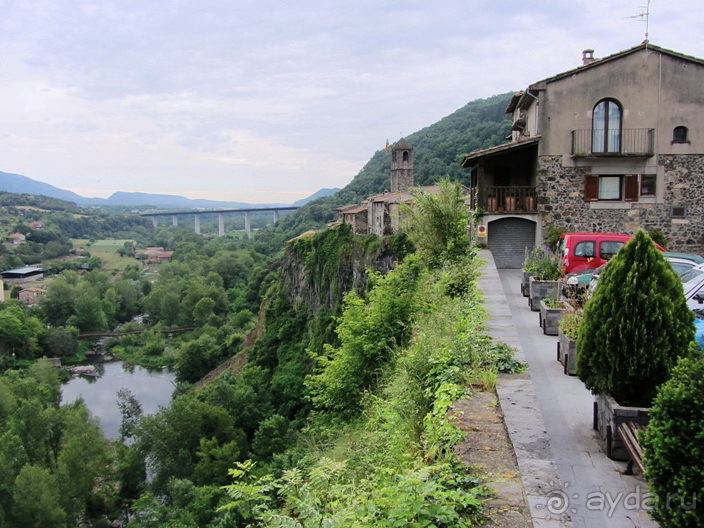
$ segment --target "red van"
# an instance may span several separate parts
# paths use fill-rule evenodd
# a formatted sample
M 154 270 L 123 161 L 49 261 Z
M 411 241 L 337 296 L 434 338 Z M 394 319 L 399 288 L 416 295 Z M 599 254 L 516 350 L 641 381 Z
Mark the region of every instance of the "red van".
M 561 256 L 564 274 L 597 268 L 605 263 L 617 253 L 622 246 L 626 244 L 632 235 L 624 234 L 578 232 L 562 234 L 558 251 Z M 666 251 L 662 246 L 655 244 L 659 250 Z

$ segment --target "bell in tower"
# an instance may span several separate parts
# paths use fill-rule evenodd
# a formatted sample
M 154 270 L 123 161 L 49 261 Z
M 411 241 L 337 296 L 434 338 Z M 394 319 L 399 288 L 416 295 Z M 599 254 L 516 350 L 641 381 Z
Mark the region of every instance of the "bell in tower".
M 392 148 L 391 171 L 391 192 L 407 192 L 410 188 L 414 186 L 414 175 L 413 148 L 405 139 L 401 138 Z

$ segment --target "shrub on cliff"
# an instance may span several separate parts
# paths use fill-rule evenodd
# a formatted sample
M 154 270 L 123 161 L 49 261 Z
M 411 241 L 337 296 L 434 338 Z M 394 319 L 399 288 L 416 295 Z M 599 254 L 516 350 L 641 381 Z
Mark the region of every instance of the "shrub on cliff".
M 433 267 L 437 267 L 445 260 L 451 260 L 464 255 L 469 246 L 468 227 L 468 212 L 463 199 L 460 184 L 443 178 L 438 184 L 438 193 L 429 193 L 419 188 L 412 189 L 413 201 L 412 205 L 403 207 L 402 212 L 404 216 L 404 229 L 420 254 Z
M 604 269 L 595 292 L 585 306 L 584 319 L 580 327 L 578 342 L 577 371 L 579 377 L 593 393 L 608 392 L 622 405 L 649 406 L 659 386 L 669 378 L 670 371 L 680 356 L 685 355 L 694 336 L 693 315 L 687 306 L 680 280 L 647 234 L 641 230 L 623 247 Z

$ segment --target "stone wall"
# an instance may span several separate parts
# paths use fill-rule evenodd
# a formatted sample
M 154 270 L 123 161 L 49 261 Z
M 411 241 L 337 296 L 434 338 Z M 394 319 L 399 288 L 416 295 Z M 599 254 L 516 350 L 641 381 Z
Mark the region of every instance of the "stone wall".
M 562 167 L 562 156 L 540 156 L 538 162 L 537 182 L 538 208 L 541 218 L 543 233 L 547 236 L 549 225 L 573 231 L 586 231 L 635 233 L 638 228 L 649 230 L 659 228 L 668 240 L 667 250 L 704 254 L 704 155 L 660 155 L 658 160 L 659 170 L 663 172 L 664 203 L 629 202 L 626 209 L 593 209 L 584 199 L 584 175 L 592 172 L 591 167 Z M 670 208 L 674 205 L 687 207 L 687 216 L 682 219 L 672 219 Z

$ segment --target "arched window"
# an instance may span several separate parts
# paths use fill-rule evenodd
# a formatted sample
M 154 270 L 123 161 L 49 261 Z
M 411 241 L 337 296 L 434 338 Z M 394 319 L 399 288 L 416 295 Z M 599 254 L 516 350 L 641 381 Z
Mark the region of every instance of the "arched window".
M 592 151 L 596 153 L 616 153 L 621 151 L 621 128 L 622 112 L 620 103 L 613 99 L 604 99 L 597 103 L 593 111 L 592 140 Z
M 404 151 L 403 154 L 403 161 L 408 161 L 409 159 L 409 153 L 406 151 Z
M 688 128 L 684 126 L 678 126 L 673 129 L 673 138 L 672 143 L 684 143 L 688 142 Z

